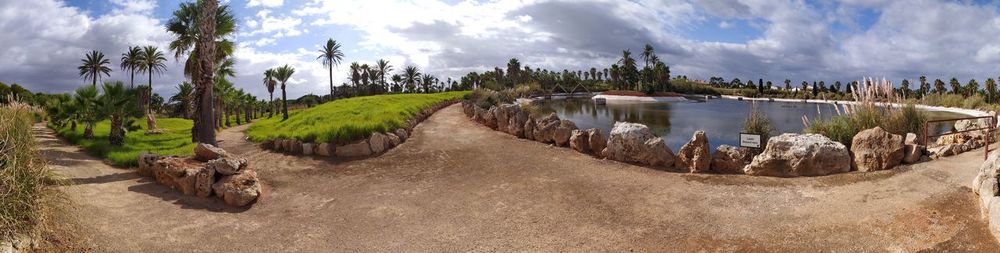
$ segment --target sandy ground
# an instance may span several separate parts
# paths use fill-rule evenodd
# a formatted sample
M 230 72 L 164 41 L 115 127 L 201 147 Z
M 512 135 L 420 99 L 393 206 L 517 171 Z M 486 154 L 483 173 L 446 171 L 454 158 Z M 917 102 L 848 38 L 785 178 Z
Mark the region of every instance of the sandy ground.
M 182 196 L 128 170 L 110 167 L 53 137 L 50 130 L 36 129 L 45 154 L 57 170 L 76 182 L 63 188 L 76 203 L 76 212 L 96 252 L 187 252 L 194 251 L 309 252 L 382 251 L 682 251 L 765 252 L 810 251 L 875 252 L 953 251 L 1000 252 L 980 215 L 975 195 L 968 187 L 982 161 L 981 151 L 896 170 L 864 174 L 854 173 L 823 177 L 786 179 L 727 175 L 697 175 L 661 171 L 604 160 L 516 138 L 474 124 L 462 115 L 458 105 L 445 108 L 417 127 L 409 141 L 383 155 L 369 159 L 349 161 L 294 157 L 262 150 L 243 140 L 240 127 L 220 133 L 221 146 L 248 157 L 267 185 L 267 195 L 251 209 L 226 208 L 219 200 Z

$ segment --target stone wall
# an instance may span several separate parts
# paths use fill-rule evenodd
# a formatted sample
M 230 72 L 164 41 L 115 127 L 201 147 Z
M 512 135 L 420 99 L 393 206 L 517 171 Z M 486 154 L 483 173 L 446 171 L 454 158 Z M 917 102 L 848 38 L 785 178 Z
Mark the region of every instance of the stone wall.
M 799 134 L 787 133 L 769 139 L 765 149 L 759 151 L 746 148 L 720 145 L 712 155 L 706 132 L 697 131 L 688 142 L 681 147 L 676 154 L 644 125 L 635 123 L 617 122 L 607 137 L 598 129 L 578 129 L 572 121 L 559 119 L 555 113 L 539 117 L 531 115 L 517 104 L 505 104 L 484 109 L 469 101 L 462 101 L 463 112 L 474 121 L 492 129 L 522 138 L 561 147 L 568 147 L 578 152 L 612 160 L 660 168 L 698 173 L 740 174 L 782 177 L 817 176 L 856 171 L 874 171 L 891 169 L 903 164 L 910 164 L 930 159 L 933 153 L 926 153 L 924 146 L 917 143 L 916 135 L 911 133 L 904 136 L 889 133 L 878 127 L 862 131 L 855 136 L 850 148 L 819 134 Z M 976 145 L 963 138 L 966 148 Z M 962 126 L 974 124 L 962 122 Z
M 233 155 L 221 149 L 207 144 L 198 144 L 195 149 L 195 156 L 190 158 L 178 157 L 167 157 L 154 154 L 143 154 L 139 156 L 139 166 L 136 172 L 143 176 L 154 178 L 157 183 L 179 191 L 185 195 L 193 195 L 205 198 L 215 195 L 227 204 L 232 206 L 241 207 L 253 204 L 262 193 L 261 183 L 256 173 L 250 169 L 247 159 Z
M 435 112 L 448 106 L 457 103 L 457 100 L 446 101 L 422 111 L 413 118 L 407 121 L 403 128 L 396 129 L 390 132 L 377 132 L 366 138 L 354 141 L 344 144 L 339 144 L 331 142 L 327 143 L 312 143 L 290 138 L 282 138 L 261 142 L 260 146 L 265 149 L 296 155 L 327 157 L 336 157 L 349 158 L 366 157 L 383 153 L 405 142 L 409 137 L 414 127 L 425 120 Z
M 972 188 L 975 193 L 979 195 L 981 211 L 982 216 L 987 219 L 989 229 L 996 239 L 1000 240 L 1000 188 L 998 188 L 998 178 L 1000 178 L 1000 159 L 998 159 L 1000 152 L 993 152 L 982 165 L 977 175 L 972 183 Z

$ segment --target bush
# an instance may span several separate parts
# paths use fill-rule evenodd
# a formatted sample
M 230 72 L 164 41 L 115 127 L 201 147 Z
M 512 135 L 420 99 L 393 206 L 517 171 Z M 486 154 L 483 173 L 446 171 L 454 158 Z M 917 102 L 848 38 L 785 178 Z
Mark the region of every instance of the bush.
M 54 173 L 46 166 L 45 161 L 38 152 L 35 141 L 32 134 L 33 114 L 27 106 L 14 102 L 14 103 L 0 107 L 0 241 L 11 239 L 15 234 L 22 235 L 37 235 L 44 232 L 54 221 L 54 213 L 63 199 L 61 193 L 49 186 L 59 183 Z
M 763 111 L 762 112 L 754 101 L 751 106 L 751 111 L 744 123 L 743 133 L 747 133 L 761 135 L 761 149 L 765 148 L 768 140 L 772 131 L 773 131 L 773 127 L 769 119 Z
M 810 123 L 807 118 L 803 118 L 807 126 L 804 132 L 820 134 L 850 147 L 854 137 L 858 132 L 879 126 L 888 132 L 895 134 L 904 135 L 908 133 L 914 133 L 921 137 L 923 125 L 925 124 L 927 117 L 925 113 L 917 109 L 912 103 L 901 107 L 895 107 L 891 105 L 901 99 L 892 92 L 891 83 L 884 81 L 872 81 L 873 85 L 864 85 L 859 88 L 859 94 L 854 94 L 859 104 L 850 106 L 844 106 L 846 114 L 832 117 L 828 120 L 820 120 Z

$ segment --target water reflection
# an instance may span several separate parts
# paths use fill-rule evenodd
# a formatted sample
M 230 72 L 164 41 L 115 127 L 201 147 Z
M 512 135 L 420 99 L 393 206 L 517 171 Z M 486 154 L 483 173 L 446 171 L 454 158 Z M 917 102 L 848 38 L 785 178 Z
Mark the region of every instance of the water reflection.
M 537 101 L 544 113 L 555 112 L 560 118 L 572 120 L 580 128 L 600 128 L 606 135 L 617 121 L 636 122 L 649 126 L 652 131 L 663 138 L 671 149 L 675 150 L 688 141 L 693 133 L 698 130 L 704 130 L 708 135 L 712 149 L 722 144 L 737 146 L 743 122 L 750 111 L 751 102 L 726 99 L 693 99 L 682 102 L 654 103 L 609 103 L 605 105 L 596 105 L 591 99 L 554 99 Z M 811 104 L 788 102 L 757 102 L 759 106 L 768 116 L 776 130 L 775 134 L 801 132 L 804 126 L 801 119 L 804 114 L 811 119 L 828 119 L 837 114 L 833 105 L 825 104 Z M 947 112 L 927 112 L 930 119 L 963 117 L 964 115 Z M 947 124 L 932 125 L 931 132 L 950 131 L 951 126 Z

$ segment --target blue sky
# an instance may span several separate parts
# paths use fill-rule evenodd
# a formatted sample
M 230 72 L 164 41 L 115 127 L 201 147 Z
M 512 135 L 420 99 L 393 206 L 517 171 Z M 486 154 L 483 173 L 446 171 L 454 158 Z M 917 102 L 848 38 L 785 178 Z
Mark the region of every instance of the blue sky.
M 499 0 L 495 1 L 379 0 L 358 1 L 336 0 L 227 0 L 238 19 L 237 50 L 236 85 L 262 98 L 267 96 L 259 80 L 265 68 L 288 64 L 298 69 L 289 88 L 290 98 L 309 93 L 324 94 L 328 89 L 327 72 L 315 58 L 319 44 L 332 37 L 344 45 L 345 62 L 371 63 L 380 58 L 388 59 L 397 71 L 411 64 L 442 79 L 504 65 L 509 58 L 516 57 L 525 65 L 553 70 L 607 68 L 627 48 L 637 53 L 646 42 L 653 45 L 675 73 L 705 80 L 712 76 L 744 79 L 841 81 L 857 80 L 866 76 L 885 77 L 898 82 L 905 78 L 913 80 L 920 75 L 936 78 L 983 79 L 1000 75 L 1000 43 L 991 37 L 1000 32 L 1000 18 L 997 1 L 891 0 L 644 0 L 625 1 L 597 0 Z M 172 37 L 161 28 L 182 0 L 34 0 L 30 1 L 0 1 L 0 11 L 16 14 L 0 16 L 0 31 L 9 36 L 0 42 L 0 57 L 9 60 L 0 63 L 0 81 L 20 83 L 36 90 L 66 93 L 84 82 L 76 75 L 75 66 L 88 50 L 102 50 L 117 66 L 122 51 L 130 45 L 154 45 L 164 49 Z M 177 63 L 170 63 L 166 74 L 154 78 L 154 89 L 168 97 L 177 83 L 185 80 Z M 334 72 L 335 86 L 345 81 L 347 66 L 341 66 Z M 126 75 L 117 69 L 110 79 L 127 81 Z

